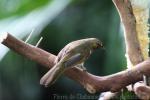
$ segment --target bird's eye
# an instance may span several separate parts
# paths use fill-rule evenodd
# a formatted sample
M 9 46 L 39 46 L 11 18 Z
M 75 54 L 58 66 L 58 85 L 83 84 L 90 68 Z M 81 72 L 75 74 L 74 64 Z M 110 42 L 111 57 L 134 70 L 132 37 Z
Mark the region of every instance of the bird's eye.
M 103 45 L 101 41 L 97 41 L 99 42 L 95 42 L 93 45 L 93 49 L 97 49 L 102 47 L 103 49 Z
M 102 46 L 101 45 L 100 43 L 94 43 L 93 45 L 93 49 L 96 49 Z

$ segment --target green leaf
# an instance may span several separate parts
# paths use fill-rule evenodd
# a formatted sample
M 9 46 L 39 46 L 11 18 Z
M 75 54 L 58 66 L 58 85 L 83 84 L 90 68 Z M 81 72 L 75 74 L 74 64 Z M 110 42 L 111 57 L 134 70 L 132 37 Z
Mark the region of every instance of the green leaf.
M 45 5 L 49 2 L 53 0 L 35 0 L 37 1 L 33 0 L 0 0 L 0 19 L 16 15 L 21 15 L 19 16 L 26 14 L 31 11 L 42 6 L 43 6 Z

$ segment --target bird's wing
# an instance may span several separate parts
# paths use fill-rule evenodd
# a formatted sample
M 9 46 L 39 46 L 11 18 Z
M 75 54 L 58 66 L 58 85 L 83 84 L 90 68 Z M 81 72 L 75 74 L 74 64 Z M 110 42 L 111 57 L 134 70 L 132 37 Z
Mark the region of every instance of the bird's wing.
M 76 41 L 71 43 L 70 43 L 63 48 L 59 53 L 57 56 L 56 61 L 55 59 L 55 63 L 57 63 L 61 60 L 63 59 L 63 62 L 65 60 L 67 64 L 66 63 L 67 67 L 69 65 L 79 64 L 76 62 L 80 62 L 81 63 L 85 61 L 89 56 L 91 52 L 89 51 L 91 51 L 90 48 L 89 49 L 87 45 L 84 45 L 80 42 L 82 41 Z
M 46 86 L 44 87 L 48 87 L 49 84 L 49 86 L 53 84 L 54 84 L 57 79 L 62 75 L 65 70 L 65 67 L 62 66 L 61 63 L 58 63 L 53 67 L 41 78 L 40 83 L 40 84 Z
M 63 48 L 58 54 L 55 60 L 55 64 L 59 62 L 62 57 L 63 55 L 64 57 L 65 52 L 65 48 Z
M 70 57 L 70 55 L 66 55 L 53 67 L 41 78 L 40 83 L 41 85 L 45 85 L 47 88 L 48 85 L 52 85 L 63 73 L 65 71 L 66 67 L 70 67 L 75 65 L 79 63 L 82 58 L 81 54 L 77 54 L 75 55 L 74 55 Z
M 53 67 L 41 78 L 40 83 L 42 85 L 46 86 L 47 87 L 49 85 L 53 85 L 51 84 L 55 83 L 56 80 L 62 75 L 66 68 L 66 67 L 70 67 L 75 65 L 79 63 L 82 58 L 81 54 L 77 54 L 75 55 L 74 55 L 70 57 L 69 55 L 65 55 L 58 63 L 55 63 L 57 64 Z
M 69 45 L 66 46 L 59 52 L 55 61 L 55 63 L 58 63 L 67 53 L 71 50 L 71 46 Z
M 82 55 L 79 53 L 76 54 L 70 57 L 66 56 L 63 58 L 64 63 L 65 67 L 70 67 L 75 65 L 81 63 L 82 59 L 83 59 L 83 55 Z
M 76 52 L 76 49 L 78 49 L 80 45 L 81 46 L 81 40 L 78 40 L 78 41 L 73 41 L 73 42 L 71 42 L 64 47 L 58 54 L 56 59 L 56 58 L 55 63 L 58 63 L 66 54 L 71 54 L 72 55 L 71 53 L 72 53 L 73 50 L 74 53 L 76 52 L 77 54 L 78 52 Z M 75 51 L 75 52 L 74 51 Z

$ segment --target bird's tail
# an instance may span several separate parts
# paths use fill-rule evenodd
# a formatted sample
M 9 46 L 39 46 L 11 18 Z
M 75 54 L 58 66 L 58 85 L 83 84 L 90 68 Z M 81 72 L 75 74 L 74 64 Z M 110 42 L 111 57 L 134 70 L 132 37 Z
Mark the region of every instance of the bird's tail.
M 61 63 L 59 63 L 57 64 L 53 67 L 41 78 L 40 83 L 40 84 L 46 86 L 44 87 L 48 87 L 49 84 L 49 86 L 53 84 L 54 84 L 57 79 L 62 75 L 65 69 L 64 65 L 63 67 Z

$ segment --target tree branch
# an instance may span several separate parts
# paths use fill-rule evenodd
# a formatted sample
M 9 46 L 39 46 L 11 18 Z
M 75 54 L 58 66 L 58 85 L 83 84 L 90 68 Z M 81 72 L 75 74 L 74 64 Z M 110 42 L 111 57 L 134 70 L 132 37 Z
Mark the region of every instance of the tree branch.
M 127 65 L 130 67 L 132 67 L 132 65 L 135 65 L 143 61 L 144 60 L 143 56 L 141 52 L 139 41 L 137 36 L 136 25 L 136 20 L 134 15 L 133 12 L 130 0 L 113 0 L 113 2 L 115 5 L 119 13 L 121 21 L 122 21 L 124 28 L 124 33 L 126 48 L 126 55 L 128 62 L 126 63 L 131 63 Z
M 147 60 L 137 65 L 133 69 L 129 69 L 112 75 L 100 77 L 101 76 L 96 76 L 89 73 L 84 72 L 77 68 L 71 68 L 65 71 L 65 75 L 79 83 L 89 92 L 92 93 L 108 91 L 116 92 L 128 85 L 132 83 L 134 83 L 138 81 L 141 81 L 142 79 L 143 74 L 150 76 L 150 59 Z M 11 35 L 7 33 L 3 34 L 5 35 L 0 36 L 0 42 L 4 45 L 13 50 L 17 53 L 26 57 L 48 68 L 52 68 L 54 65 L 54 61 L 56 57 L 56 56 L 41 49 L 23 42 L 23 41 L 17 39 Z
M 134 84 L 134 91 L 137 96 L 143 100 L 149 100 L 150 96 L 150 87 L 145 85 L 146 84 L 142 82 L 138 82 Z
M 147 48 L 143 48 L 141 47 L 146 47 L 145 46 L 146 43 L 148 46 L 147 40 L 148 41 L 146 37 L 146 40 L 142 39 L 141 41 L 146 41 L 143 46 L 143 44 L 142 43 L 140 48 L 140 43 L 139 41 L 141 37 L 143 38 L 145 34 L 140 31 L 139 34 L 143 34 L 138 36 L 137 30 L 137 25 L 137 21 L 133 12 L 132 6 L 130 1 L 132 0 L 113 0 L 114 3 L 118 11 L 122 22 L 124 27 L 124 33 L 126 48 L 126 52 L 127 64 L 128 68 L 130 68 L 143 61 L 144 61 L 144 55 L 142 55 L 147 53 L 145 53 L 145 49 Z M 145 92 L 145 97 L 150 99 L 150 88 L 149 89 L 146 85 L 139 83 L 135 83 L 139 85 L 134 86 L 134 90 L 135 94 L 139 97 Z M 139 24 L 138 24 L 138 28 L 141 28 L 146 27 L 143 24 L 142 27 L 139 27 Z M 143 90 L 142 92 L 138 92 L 136 91 L 141 91 L 141 87 Z M 146 77 L 143 73 L 144 78 Z M 142 30 L 143 29 L 138 29 L 138 30 Z M 142 16 L 138 16 L 136 17 L 140 17 Z M 142 54 L 142 50 L 143 50 L 143 54 Z M 137 0 L 136 2 L 138 2 Z M 137 20 L 139 21 L 141 20 Z M 145 79 L 144 81 L 146 81 Z M 147 91 L 148 89 L 149 91 Z M 139 23 L 141 23 L 139 22 L 138 22 Z M 146 89 L 143 89 L 144 88 Z M 142 97 L 143 99 L 143 96 Z

